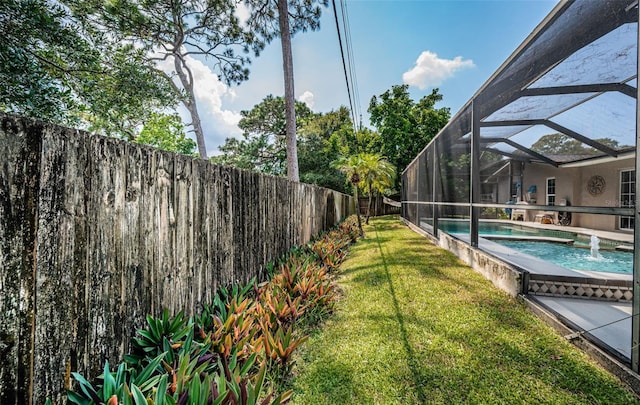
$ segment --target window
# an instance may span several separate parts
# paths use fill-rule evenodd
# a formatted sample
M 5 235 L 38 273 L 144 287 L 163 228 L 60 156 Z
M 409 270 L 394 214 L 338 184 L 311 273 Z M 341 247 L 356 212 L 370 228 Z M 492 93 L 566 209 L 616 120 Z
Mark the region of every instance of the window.
M 546 194 L 546 205 L 555 205 L 556 195 L 555 186 L 556 186 L 555 182 L 556 178 L 547 178 L 546 183 L 547 184 L 546 189 L 547 193 Z
M 635 170 L 624 170 L 620 172 L 620 207 L 635 207 Z M 634 216 L 621 216 L 619 225 L 620 229 L 634 230 Z

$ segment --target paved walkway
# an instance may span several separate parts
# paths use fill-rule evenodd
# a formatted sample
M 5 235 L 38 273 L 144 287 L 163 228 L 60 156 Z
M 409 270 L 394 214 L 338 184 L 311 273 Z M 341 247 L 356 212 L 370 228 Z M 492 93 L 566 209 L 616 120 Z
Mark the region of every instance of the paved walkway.
M 535 298 L 551 310 L 559 314 L 577 326 L 580 331 L 587 331 L 592 335 L 629 360 L 631 356 L 631 332 L 632 328 L 631 321 L 632 308 L 631 303 L 599 301 L 582 299 L 536 296 Z

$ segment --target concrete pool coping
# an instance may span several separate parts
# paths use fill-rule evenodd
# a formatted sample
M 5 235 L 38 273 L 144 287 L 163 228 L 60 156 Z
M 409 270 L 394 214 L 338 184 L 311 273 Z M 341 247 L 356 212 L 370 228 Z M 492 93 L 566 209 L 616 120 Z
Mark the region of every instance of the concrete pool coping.
M 535 222 L 523 221 L 500 220 L 488 219 L 483 219 L 482 222 L 497 223 L 505 225 L 518 225 L 531 228 L 550 231 L 561 231 L 579 234 L 586 236 L 594 235 L 601 239 L 610 241 L 619 242 L 622 244 L 628 244 L 625 248 L 633 250 L 634 237 L 633 232 L 614 231 L 598 230 L 589 228 L 569 226 L 565 226 L 553 224 L 544 224 Z
M 575 233 L 587 236 L 595 235 L 602 239 L 633 245 L 634 239 L 633 232 L 600 230 L 574 226 L 566 226 L 554 224 L 545 224 L 536 222 L 524 221 L 517 221 L 502 219 L 481 219 L 480 222 L 497 224 L 520 227 L 525 227 L 542 230 Z M 468 223 L 470 219 L 452 218 L 440 218 L 439 222 Z M 430 228 L 431 226 L 428 222 L 420 220 L 420 222 Z
M 482 238 L 492 240 L 522 241 L 545 242 L 557 243 L 564 244 L 574 244 L 575 240 L 574 239 L 553 237 L 539 236 L 531 236 L 509 235 L 482 235 Z

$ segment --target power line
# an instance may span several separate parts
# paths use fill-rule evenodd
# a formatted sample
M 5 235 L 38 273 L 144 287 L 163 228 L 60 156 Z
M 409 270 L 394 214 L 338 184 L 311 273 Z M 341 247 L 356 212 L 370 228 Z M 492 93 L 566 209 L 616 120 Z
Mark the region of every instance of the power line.
M 353 96 L 354 105 L 353 105 L 355 117 L 361 117 L 359 93 L 358 89 L 352 43 L 350 29 L 346 0 L 340 0 L 343 23 L 343 29 L 346 43 L 348 68 Z M 360 130 L 360 122 L 353 121 L 357 125 Z
M 353 65 L 349 56 L 350 40 L 346 40 L 347 48 L 347 56 L 345 60 L 345 55 L 342 38 L 335 0 L 332 0 L 334 15 L 338 37 L 344 73 L 352 119 L 354 130 L 357 131 L 358 129 L 356 117 L 356 107 L 353 100 L 351 89 L 353 83 L 352 79 L 354 76 L 352 67 Z M 345 9 L 341 0 L 343 20 L 343 25 L 345 20 Z M 350 35 L 345 30 L 345 36 L 349 37 Z M 346 30 L 348 29 L 348 24 L 345 29 Z

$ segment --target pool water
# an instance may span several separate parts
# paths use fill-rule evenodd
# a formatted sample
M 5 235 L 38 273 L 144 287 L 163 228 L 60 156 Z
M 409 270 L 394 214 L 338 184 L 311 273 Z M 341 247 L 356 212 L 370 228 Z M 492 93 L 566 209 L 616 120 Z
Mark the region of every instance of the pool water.
M 538 229 L 524 226 L 490 222 L 479 222 L 479 235 L 503 235 L 526 236 L 543 236 L 569 238 L 575 238 L 577 233 L 559 230 L 550 230 Z M 469 221 L 441 221 L 439 224 L 439 229 L 450 234 L 456 234 L 460 233 L 469 234 Z
M 626 274 L 633 274 L 633 253 L 618 251 L 600 250 L 601 257 L 596 259 L 591 256 L 588 237 L 582 237 L 574 232 L 558 230 L 547 230 L 532 228 L 525 226 L 491 222 L 479 222 L 479 236 L 503 235 L 518 236 L 542 236 L 575 239 L 575 245 L 571 245 L 547 242 L 525 241 L 493 240 L 496 242 L 516 250 L 572 270 L 596 271 Z M 444 220 L 439 223 L 439 229 L 450 234 L 469 234 L 469 221 L 450 221 Z
M 601 258 L 593 258 L 589 248 L 582 248 L 564 244 L 545 242 L 515 241 L 496 241 L 496 242 L 515 250 L 534 256 L 563 267 L 574 270 L 580 270 L 632 274 L 633 270 L 633 254 L 629 252 L 615 251 L 606 251 L 600 250 Z

